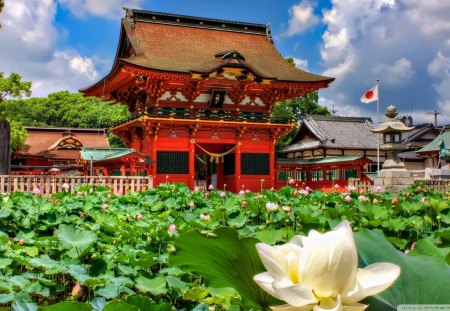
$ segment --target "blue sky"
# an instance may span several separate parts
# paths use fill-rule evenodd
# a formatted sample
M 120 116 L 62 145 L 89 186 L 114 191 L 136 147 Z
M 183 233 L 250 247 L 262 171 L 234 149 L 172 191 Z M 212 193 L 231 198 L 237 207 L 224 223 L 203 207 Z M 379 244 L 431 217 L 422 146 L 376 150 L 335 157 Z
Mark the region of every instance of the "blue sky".
M 0 71 L 7 73 L 16 72 L 33 82 L 33 96 L 45 96 L 49 93 L 61 90 L 75 91 L 96 82 L 110 70 L 116 50 L 120 27 L 120 20 L 124 15 L 123 6 L 163 12 L 239 21 L 270 24 L 275 44 L 283 56 L 296 58 L 298 67 L 311 72 L 335 77 L 336 81 L 327 89 L 320 92 L 320 103 L 330 108 L 334 107 L 340 116 L 369 116 L 376 120 L 376 103 L 362 104 L 359 100 L 362 94 L 380 79 L 380 107 L 382 111 L 390 104 L 397 106 L 402 116 L 412 114 L 416 123 L 433 121 L 433 116 L 426 113 L 436 110 L 442 113 L 438 118 L 438 124 L 450 124 L 450 11 L 450 1 L 430 0 L 258 0 L 236 0 L 222 1 L 200 0 L 6 0 L 6 5 L 0 17 Z

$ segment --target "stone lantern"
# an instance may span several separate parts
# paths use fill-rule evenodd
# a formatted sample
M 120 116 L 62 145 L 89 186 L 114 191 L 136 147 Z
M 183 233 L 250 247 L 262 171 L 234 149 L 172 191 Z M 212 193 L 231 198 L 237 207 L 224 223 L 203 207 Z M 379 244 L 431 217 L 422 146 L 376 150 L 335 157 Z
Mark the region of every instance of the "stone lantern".
M 380 187 L 384 190 L 387 189 L 397 191 L 413 183 L 413 178 L 410 177 L 410 172 L 406 170 L 404 163 L 399 159 L 398 154 L 407 147 L 402 143 L 402 133 L 411 131 L 414 127 L 408 127 L 402 122 L 396 118 L 397 114 L 395 106 L 389 106 L 385 114 L 389 119 L 385 122 L 382 123 L 376 128 L 370 131 L 383 134 L 383 144 L 380 145 L 380 150 L 387 152 L 387 158 L 384 163 L 381 170 L 378 172 L 378 176 L 375 180 L 375 186 Z

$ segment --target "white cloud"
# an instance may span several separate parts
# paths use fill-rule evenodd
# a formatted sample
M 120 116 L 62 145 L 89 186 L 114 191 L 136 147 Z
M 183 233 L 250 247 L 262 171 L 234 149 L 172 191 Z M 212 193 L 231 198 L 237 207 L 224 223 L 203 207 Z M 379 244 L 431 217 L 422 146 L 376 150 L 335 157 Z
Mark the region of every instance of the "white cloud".
M 425 111 L 442 110 L 442 122 L 450 122 L 449 118 L 445 121 L 445 115 L 450 115 L 450 18 L 450 1 L 430 0 L 371 0 L 363 1 L 331 0 L 331 8 L 324 11 L 322 21 L 325 25 L 326 29 L 322 37 L 321 54 L 322 65 L 325 69 L 323 74 L 337 78 L 328 88 L 322 91 L 321 96 L 335 101 L 339 110 L 348 106 L 356 107 L 364 115 L 373 116 L 377 105 L 361 105 L 359 101 L 362 92 L 376 83 L 376 78 L 380 79 L 381 112 L 390 104 L 397 106 L 399 111 L 409 114 L 412 108 L 415 121 L 430 121 Z M 342 102 L 339 98 L 340 94 L 347 94 Z
M 289 11 L 290 17 L 287 30 L 284 35 L 291 36 L 302 33 L 318 24 L 319 23 L 319 19 L 314 13 L 315 4 L 310 2 L 307 0 L 302 0 L 299 4 L 291 7 Z
M 81 17 L 85 17 L 86 15 L 90 15 L 104 17 L 108 18 L 115 19 L 119 18 L 123 16 L 123 11 L 122 7 L 139 8 L 143 2 L 143 0 L 57 0 L 59 4 L 69 9 L 74 16 Z
M 382 64 L 376 65 L 372 71 L 377 77 L 382 78 L 384 83 L 394 84 L 398 84 L 407 82 L 413 78 L 414 72 L 411 61 L 405 58 L 401 58 L 392 64 Z
M 293 57 L 292 58 L 296 67 L 303 70 L 307 70 L 308 66 L 308 60 L 306 59 L 301 59 Z
M 16 0 L 7 1 L 2 16 L 2 27 L 0 33 L 0 41 L 2 45 L 0 51 L 0 70 L 8 75 L 13 72 L 19 73 L 25 81 L 33 81 L 32 92 L 33 96 L 45 96 L 49 93 L 62 90 L 74 91 L 95 81 L 100 76 L 95 68 L 94 63 L 90 57 L 81 55 L 76 50 L 58 49 L 59 40 L 65 36 L 65 30 L 56 28 L 54 24 L 57 6 L 56 0 Z

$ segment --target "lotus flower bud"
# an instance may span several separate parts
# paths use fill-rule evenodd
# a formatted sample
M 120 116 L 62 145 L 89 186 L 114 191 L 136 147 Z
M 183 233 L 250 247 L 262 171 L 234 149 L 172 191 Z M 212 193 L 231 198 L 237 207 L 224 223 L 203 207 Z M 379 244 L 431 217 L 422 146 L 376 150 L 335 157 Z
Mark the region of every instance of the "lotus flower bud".
M 73 288 L 72 291 L 72 297 L 75 298 L 79 298 L 82 294 L 82 289 L 80 285 L 80 284 L 77 283 Z
M 25 243 L 25 239 L 23 238 L 21 238 L 18 243 L 19 243 L 20 246 L 23 246 Z
M 70 187 L 68 183 L 63 183 L 62 187 L 64 191 L 68 191 Z
M 399 198 L 395 197 L 393 198 L 391 203 L 393 204 L 397 204 L 398 203 L 398 199 Z
M 351 196 L 347 195 L 345 198 L 346 203 L 347 202 L 350 202 L 352 200 Z
M 107 210 L 109 207 L 110 206 L 106 203 L 104 203 L 101 208 L 103 209 L 101 210 Z
M 170 226 L 169 224 L 168 230 L 171 234 L 172 233 L 176 232 L 177 228 L 175 224 L 171 224 Z
M 140 221 L 144 218 L 143 217 L 141 214 L 137 214 L 136 216 L 136 220 L 139 221 Z
M 33 189 L 33 193 L 36 195 L 40 195 L 41 194 L 41 190 L 37 187 Z

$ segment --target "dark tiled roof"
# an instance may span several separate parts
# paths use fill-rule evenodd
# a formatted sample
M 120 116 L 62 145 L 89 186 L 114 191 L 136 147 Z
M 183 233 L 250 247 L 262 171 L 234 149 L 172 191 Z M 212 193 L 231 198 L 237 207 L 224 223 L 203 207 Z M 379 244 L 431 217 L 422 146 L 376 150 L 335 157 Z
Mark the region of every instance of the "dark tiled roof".
M 262 78 L 273 78 L 283 81 L 306 82 L 330 82 L 335 79 L 310 73 L 298 69 L 285 60 L 274 45 L 267 25 L 236 22 L 169 14 L 126 9 L 127 17 L 122 19 L 123 28 L 117 57 L 123 62 L 128 63 L 142 67 L 165 71 L 188 73 L 195 71 L 205 72 L 214 70 L 220 64 L 216 62 L 215 54 L 230 51 L 238 51 L 245 59 L 244 63 Z M 125 58 L 121 54 L 127 38 L 135 50 L 135 54 Z
M 403 134 L 403 142 L 406 143 L 413 141 L 413 140 L 418 138 L 429 131 L 434 131 L 438 134 L 439 133 L 435 128 L 432 123 L 426 123 L 422 124 L 414 125 L 414 129 L 411 131 Z
M 371 132 L 372 126 L 371 118 L 342 117 L 334 116 L 320 116 L 310 115 L 305 117 L 300 130 L 294 139 L 292 144 L 282 149 L 282 153 L 308 149 L 314 149 L 318 147 L 344 149 L 354 149 L 358 150 L 369 149 L 376 150 L 378 143 L 378 135 Z M 300 138 L 304 130 L 308 130 L 317 138 L 314 143 L 312 139 L 303 142 Z

